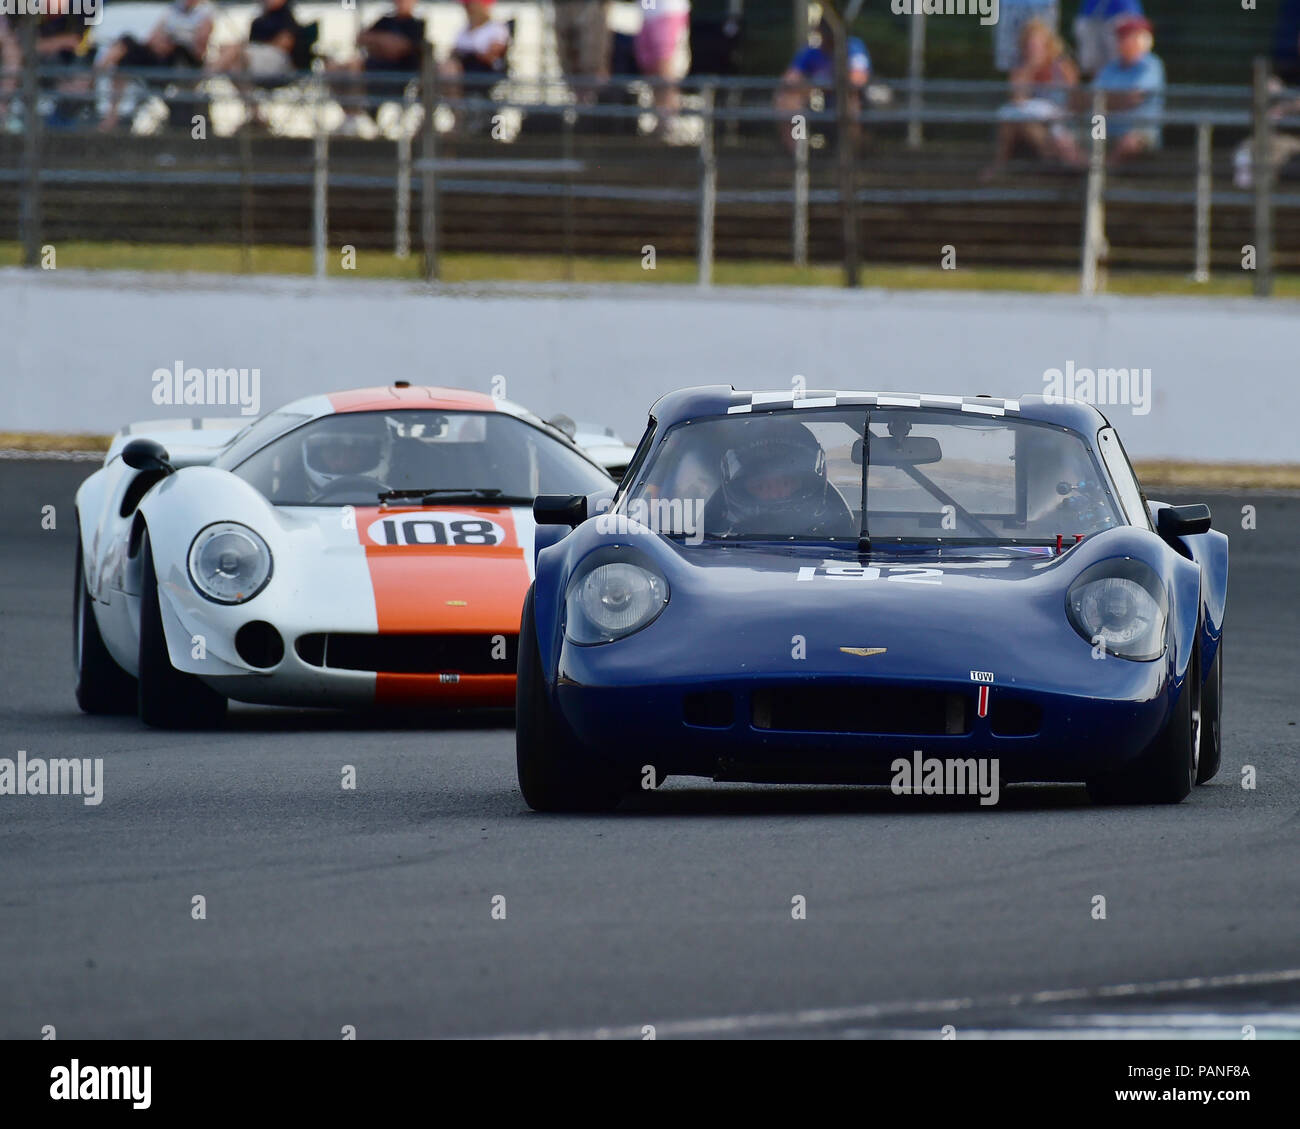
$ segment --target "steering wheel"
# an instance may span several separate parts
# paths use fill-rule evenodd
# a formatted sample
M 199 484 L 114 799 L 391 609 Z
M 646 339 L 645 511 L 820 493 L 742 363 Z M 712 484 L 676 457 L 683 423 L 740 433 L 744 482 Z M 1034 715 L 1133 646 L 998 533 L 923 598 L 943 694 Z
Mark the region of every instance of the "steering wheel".
M 361 492 L 366 493 L 377 502 L 379 494 L 390 489 L 388 485 L 374 478 L 365 475 L 356 474 L 341 476 L 330 482 L 316 498 L 315 503 L 330 502 L 338 494 L 355 494 Z

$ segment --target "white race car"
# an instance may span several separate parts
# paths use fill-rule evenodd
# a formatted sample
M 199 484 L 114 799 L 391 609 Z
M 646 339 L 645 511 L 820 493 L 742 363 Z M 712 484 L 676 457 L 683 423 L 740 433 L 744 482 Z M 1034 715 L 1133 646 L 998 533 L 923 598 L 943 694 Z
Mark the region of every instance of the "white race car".
M 200 426 L 184 432 L 134 424 L 115 439 L 102 466 L 81 485 L 76 497 L 78 537 L 74 622 L 78 704 L 88 713 L 137 713 L 150 726 L 199 727 L 220 721 L 229 699 L 265 704 L 347 707 L 378 705 L 510 706 L 514 699 L 516 648 L 522 602 L 534 570 L 532 500 L 539 493 L 586 494 L 613 489 L 609 475 L 565 434 L 518 406 L 479 393 L 398 384 L 302 399 L 235 431 Z

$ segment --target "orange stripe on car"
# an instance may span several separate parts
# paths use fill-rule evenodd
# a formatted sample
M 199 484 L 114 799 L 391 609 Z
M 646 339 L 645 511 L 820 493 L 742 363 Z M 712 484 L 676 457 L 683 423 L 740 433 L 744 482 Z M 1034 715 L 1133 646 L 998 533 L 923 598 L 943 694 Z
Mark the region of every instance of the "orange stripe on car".
M 357 533 L 365 554 L 374 594 L 378 634 L 517 634 L 530 574 L 509 507 L 453 506 L 439 507 L 355 507 Z M 461 674 L 456 681 L 441 680 L 439 674 L 394 674 L 379 672 L 376 681 L 377 704 L 506 705 L 513 701 L 514 674 Z

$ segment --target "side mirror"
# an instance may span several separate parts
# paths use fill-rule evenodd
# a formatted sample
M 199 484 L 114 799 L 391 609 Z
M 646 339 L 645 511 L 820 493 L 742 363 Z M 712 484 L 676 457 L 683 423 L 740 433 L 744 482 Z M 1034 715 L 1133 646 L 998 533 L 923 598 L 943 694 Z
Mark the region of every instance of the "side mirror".
M 1211 529 L 1211 510 L 1205 503 L 1173 507 L 1165 507 L 1157 512 L 1157 529 L 1161 537 L 1166 539 L 1204 533 Z
M 155 440 L 142 437 L 129 441 L 123 448 L 121 453 L 124 464 L 138 471 L 159 471 L 169 474 L 175 471 L 169 460 L 169 455 L 165 447 Z
M 538 495 L 533 504 L 534 519 L 538 525 L 564 525 L 575 528 L 587 519 L 587 497 L 583 495 Z

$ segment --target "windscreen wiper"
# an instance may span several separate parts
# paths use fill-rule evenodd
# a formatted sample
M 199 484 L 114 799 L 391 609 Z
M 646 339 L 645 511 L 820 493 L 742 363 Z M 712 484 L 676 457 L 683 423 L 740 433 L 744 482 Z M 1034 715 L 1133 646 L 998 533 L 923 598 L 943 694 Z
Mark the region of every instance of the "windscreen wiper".
M 383 503 L 405 499 L 419 499 L 423 505 L 457 501 L 479 501 L 502 505 L 529 505 L 534 500 L 530 497 L 507 495 L 497 488 L 455 487 L 457 488 L 423 488 L 392 490 L 383 492 L 378 495 L 379 501 Z

